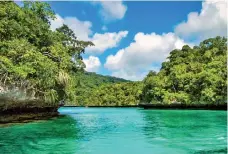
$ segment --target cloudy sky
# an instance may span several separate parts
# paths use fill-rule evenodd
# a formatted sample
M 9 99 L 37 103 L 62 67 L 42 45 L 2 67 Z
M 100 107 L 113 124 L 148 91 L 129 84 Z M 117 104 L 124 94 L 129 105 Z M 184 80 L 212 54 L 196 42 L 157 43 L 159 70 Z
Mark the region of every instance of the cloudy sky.
M 149 70 L 159 71 L 162 62 L 165 61 L 170 51 L 176 48 L 180 48 L 185 44 L 192 46 L 197 44 L 204 39 L 218 35 L 223 36 L 227 36 L 227 2 L 221 0 L 217 1 L 211 1 L 197 2 L 195 1 L 187 2 L 123 2 L 119 1 L 111 2 L 104 1 L 100 2 L 49 2 L 51 6 L 57 15 L 57 18 L 50 23 L 53 30 L 63 24 L 67 24 L 75 33 L 78 38 L 82 40 L 90 40 L 96 45 L 86 49 L 86 54 L 83 56 L 87 71 L 94 72 L 105 75 L 109 75 L 123 78 L 131 80 L 139 80 L 143 79 Z

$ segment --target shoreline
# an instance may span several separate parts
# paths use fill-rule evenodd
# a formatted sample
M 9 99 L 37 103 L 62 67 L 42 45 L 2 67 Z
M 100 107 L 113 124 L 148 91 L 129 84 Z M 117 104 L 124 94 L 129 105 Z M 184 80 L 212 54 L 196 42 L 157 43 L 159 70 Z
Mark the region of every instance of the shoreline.
M 17 108 L 12 108 L 4 110 L 0 112 L 0 124 L 15 123 L 24 123 L 32 121 L 41 120 L 46 120 L 55 117 L 59 116 L 58 107 L 21 107 L 15 107 Z
M 179 104 L 164 104 L 166 105 L 158 104 L 139 104 L 139 107 L 145 109 L 158 109 L 173 110 L 173 109 L 180 110 L 220 110 L 227 111 L 227 104 L 220 105 L 206 104 L 191 105 Z
M 212 110 L 223 111 L 227 111 L 227 106 L 226 104 L 222 105 L 214 105 L 208 104 L 202 105 L 194 105 L 174 104 L 168 104 L 164 105 L 158 104 L 138 104 L 140 105 L 122 106 L 76 106 L 72 105 L 53 107 L 45 107 L 41 108 L 39 107 L 31 107 L 23 108 L 25 107 L 6 109 L 8 110 L 1 111 L 0 116 L 0 124 L 17 123 L 24 123 L 39 120 L 47 120 L 56 117 L 60 116 L 58 109 L 61 107 L 65 108 L 66 107 L 72 107 L 81 108 L 79 107 L 88 108 L 140 108 L 146 110 L 197 110 Z
M 58 109 L 61 106 L 54 104 L 46 104 L 41 100 L 37 99 L 17 100 L 16 98 L 4 97 L 0 97 L 0 124 L 13 123 L 15 123 L 20 122 L 20 123 L 37 120 L 49 119 L 53 117 L 59 116 Z
M 24 123 L 40 120 L 46 120 L 56 117 L 60 116 L 58 112 L 42 112 L 40 113 L 29 113 L 13 114 L 1 114 L 0 117 L 0 124 L 18 123 Z
M 207 105 L 209 104 L 203 105 L 190 105 L 172 104 L 168 105 L 152 104 L 138 104 L 140 105 L 124 106 L 73 106 L 75 105 L 61 106 L 62 107 L 73 107 L 80 108 L 78 107 L 89 108 L 134 108 L 151 109 L 156 109 L 173 110 L 222 110 L 227 111 L 227 105 Z
M 138 105 L 124 106 L 80 106 L 68 105 L 70 106 L 67 105 L 65 106 L 60 106 L 63 107 L 76 107 L 80 108 L 78 107 L 89 108 L 129 108 L 140 107 Z

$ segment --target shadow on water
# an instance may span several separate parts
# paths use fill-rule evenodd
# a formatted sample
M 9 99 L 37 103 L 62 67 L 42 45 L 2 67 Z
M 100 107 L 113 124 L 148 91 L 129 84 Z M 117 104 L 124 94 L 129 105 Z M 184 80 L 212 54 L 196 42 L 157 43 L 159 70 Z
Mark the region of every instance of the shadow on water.
M 208 150 L 201 150 L 197 152 L 193 153 L 196 154 L 227 154 L 227 148 L 222 148 L 222 149 Z
M 77 149 L 77 144 L 75 144 L 80 137 L 79 135 L 81 130 L 78 129 L 75 121 L 72 117 L 68 116 L 61 116 L 61 117 L 50 120 L 35 122 L 10 126 L 11 127 L 4 127 L 0 128 L 0 149 L 1 153 L 8 154 L 36 154 L 40 153 L 44 154 L 55 153 L 74 153 Z

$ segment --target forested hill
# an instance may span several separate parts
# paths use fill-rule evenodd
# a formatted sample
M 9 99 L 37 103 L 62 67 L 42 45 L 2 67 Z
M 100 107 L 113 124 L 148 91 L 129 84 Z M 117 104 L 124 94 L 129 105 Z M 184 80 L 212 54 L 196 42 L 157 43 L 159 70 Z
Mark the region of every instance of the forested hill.
M 165 105 L 175 104 L 176 103 L 187 106 L 192 105 L 212 105 L 216 106 L 221 105 L 225 105 L 227 101 L 227 39 L 224 37 L 219 37 L 214 38 L 210 38 L 201 42 L 199 45 L 192 48 L 187 45 L 183 46 L 182 49 L 174 49 L 167 58 L 167 61 L 162 63 L 162 67 L 159 72 L 149 72 L 142 82 L 138 82 L 124 83 L 104 85 L 94 89 L 87 97 L 83 99 L 84 104 L 88 106 L 127 106 L 136 105 L 141 102 L 146 103 Z
M 74 83 L 77 88 L 76 91 L 76 101 L 72 102 L 67 102 L 67 105 L 80 105 L 84 106 L 85 104 L 85 99 L 89 97 L 91 94 L 93 90 L 103 85 L 118 83 L 131 82 L 131 81 L 120 78 L 110 76 L 106 76 L 90 72 L 79 72 L 74 75 L 75 80 L 75 83 Z
M 98 74 L 91 72 L 83 72 L 85 73 L 81 72 L 83 73 L 77 73 L 76 78 L 79 85 L 83 86 L 83 85 L 87 87 L 93 88 L 99 86 L 103 84 L 112 83 L 131 82 L 128 80 L 126 80 L 124 79 L 111 76 L 106 76 Z
M 67 25 L 63 25 L 55 30 L 51 30 L 50 25 L 50 19 L 55 19 L 55 15 L 48 3 L 25 1 L 21 7 L 12 2 L 0 2 L 0 81 L 1 95 L 8 98 L 12 99 L 11 95 L 7 94 L 13 94 L 15 100 L 0 104 L 0 110 L 13 109 L 40 107 L 52 107 L 56 109 L 59 107 L 59 102 L 64 102 L 68 105 L 89 106 L 121 106 L 136 105 L 141 102 L 156 104 L 171 104 L 176 102 L 188 105 L 191 104 L 208 104 L 219 105 L 227 103 L 227 38 L 218 36 L 218 37 L 206 39 L 199 44 L 193 47 L 186 45 L 179 49 L 174 49 L 163 63 L 159 72 L 151 72 L 146 76 L 142 82 L 132 82 L 122 79 L 84 72 L 85 66 L 82 55 L 85 53 L 85 48 L 95 45 L 91 42 L 78 40 L 73 31 Z M 24 104 L 16 102 L 22 100 L 23 97 Z M 16 98 L 15 89 L 19 94 Z M 35 102 L 32 106 L 30 101 Z

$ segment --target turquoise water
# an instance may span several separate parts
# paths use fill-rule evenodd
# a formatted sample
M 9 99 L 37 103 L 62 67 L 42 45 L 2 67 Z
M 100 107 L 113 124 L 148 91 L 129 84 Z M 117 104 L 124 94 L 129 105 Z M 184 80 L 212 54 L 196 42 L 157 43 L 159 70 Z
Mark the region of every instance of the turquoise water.
M 3 154 L 167 154 L 208 153 L 226 153 L 227 138 L 226 119 L 226 111 L 180 110 L 146 110 L 135 108 L 64 108 L 58 109 L 62 116 L 51 120 L 41 121 L 23 124 L 18 124 L 2 127 L 0 127 L 0 153 Z

